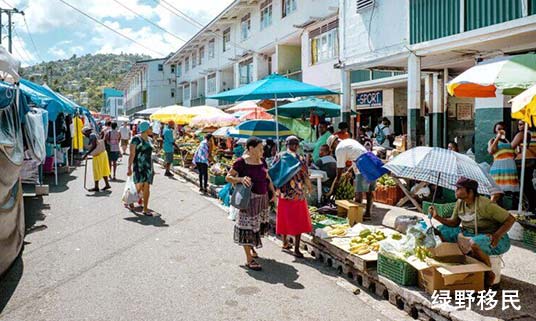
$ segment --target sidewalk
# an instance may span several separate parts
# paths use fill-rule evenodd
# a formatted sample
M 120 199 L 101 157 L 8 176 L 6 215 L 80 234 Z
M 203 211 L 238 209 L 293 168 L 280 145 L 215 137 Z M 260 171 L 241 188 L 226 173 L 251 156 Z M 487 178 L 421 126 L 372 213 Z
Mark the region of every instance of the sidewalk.
M 455 311 L 451 313 L 451 318 L 455 320 L 475 320 L 475 318 L 484 318 L 488 317 L 494 319 L 536 320 L 536 307 L 532 303 L 536 294 L 536 253 L 527 248 L 520 241 L 512 241 L 512 247 L 503 257 L 504 264 L 499 291 L 506 290 L 515 290 L 519 291 L 519 295 L 521 310 L 518 311 L 511 309 L 504 311 L 500 310 L 500 303 L 498 304 L 499 308 L 488 311 L 475 310 L 471 311 Z M 402 208 L 387 205 L 379 203 L 374 204 L 372 219 L 368 224 L 377 225 L 384 225 L 393 229 L 396 217 L 404 215 L 422 215 L 419 213 Z M 192 170 L 176 166 L 173 171 L 193 184 L 198 184 L 198 175 Z M 210 186 L 211 196 L 217 197 L 218 186 Z M 419 292 L 416 297 L 422 296 Z M 497 293 L 498 299 L 501 293 Z M 424 294 L 428 299 L 429 295 Z

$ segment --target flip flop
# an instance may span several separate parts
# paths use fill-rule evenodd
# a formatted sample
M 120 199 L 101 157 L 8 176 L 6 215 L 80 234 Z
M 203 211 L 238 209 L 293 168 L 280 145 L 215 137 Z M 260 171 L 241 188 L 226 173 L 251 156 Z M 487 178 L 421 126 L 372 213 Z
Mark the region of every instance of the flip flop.
M 246 266 L 249 269 L 254 271 L 258 271 L 262 270 L 262 266 L 254 260 L 250 261 L 252 262 L 246 263 L 245 267 Z
M 259 257 L 257 252 L 253 249 L 252 250 L 251 257 L 256 258 L 258 258 Z
M 282 247 L 282 250 L 285 251 L 289 251 L 291 250 L 293 246 L 291 244 L 287 243 L 288 244 L 284 244 Z
M 88 192 L 99 192 L 99 189 L 97 188 L 91 188 L 93 189 L 88 189 Z
M 109 185 L 105 186 L 102 190 L 104 191 L 110 189 L 111 189 L 111 185 Z
M 149 211 L 150 212 L 143 212 L 143 215 L 151 217 L 154 215 Z

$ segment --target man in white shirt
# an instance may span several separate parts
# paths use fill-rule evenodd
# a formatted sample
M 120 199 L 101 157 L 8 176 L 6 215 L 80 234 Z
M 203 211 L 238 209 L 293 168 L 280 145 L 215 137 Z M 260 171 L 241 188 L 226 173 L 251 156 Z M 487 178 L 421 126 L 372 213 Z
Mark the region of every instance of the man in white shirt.
M 336 135 L 332 135 L 327 139 L 327 144 L 334 153 L 337 164 L 337 174 L 334 180 L 330 191 L 327 195 L 332 195 L 342 176 L 346 168 L 347 167 L 351 167 L 356 175 L 354 183 L 355 189 L 355 201 L 362 204 L 363 197 L 362 193 L 365 193 L 367 199 L 366 210 L 363 218 L 370 219 L 373 200 L 372 192 L 375 190 L 376 182 L 368 182 L 358 171 L 355 162 L 360 156 L 367 152 L 367 149 L 360 143 L 353 139 L 340 140 Z
M 381 122 L 377 125 L 374 131 L 375 142 L 378 146 L 389 147 L 390 147 L 390 140 L 392 133 L 390 127 L 390 121 L 388 118 L 384 117 Z
M 120 132 L 121 148 L 124 156 L 125 154 L 126 156 L 126 150 L 127 150 L 131 135 L 131 132 L 129 127 L 127 123 L 125 122 L 124 122 L 119 131 Z

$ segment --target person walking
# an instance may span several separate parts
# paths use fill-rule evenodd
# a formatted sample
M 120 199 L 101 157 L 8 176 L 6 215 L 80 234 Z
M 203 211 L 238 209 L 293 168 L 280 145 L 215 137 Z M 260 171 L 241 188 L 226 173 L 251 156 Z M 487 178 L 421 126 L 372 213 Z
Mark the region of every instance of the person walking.
M 199 146 L 194 155 L 193 160 L 198 170 L 199 174 L 199 181 L 200 187 L 199 191 L 203 193 L 208 193 L 208 169 L 209 163 L 213 161 L 212 156 L 213 143 L 212 138 L 212 134 L 207 134 Z
M 175 124 L 173 121 L 169 121 L 167 125 L 164 129 L 162 133 L 163 141 L 163 146 L 165 166 L 165 176 L 170 177 L 174 176 L 170 169 L 173 163 L 174 149 L 179 147 L 175 144 L 174 133 Z
M 254 248 L 262 248 L 262 242 L 261 238 L 268 229 L 269 223 L 269 190 L 273 193 L 275 201 L 275 191 L 268 174 L 267 164 L 263 159 L 263 145 L 261 140 L 255 137 L 250 137 L 246 143 L 246 152 L 243 157 L 237 159 L 226 177 L 226 181 L 233 184 L 242 184 L 247 187 L 251 187 L 251 196 L 247 209 L 240 210 L 235 221 L 234 234 L 234 242 L 240 246 L 243 246 L 246 257 L 246 267 L 252 270 L 261 270 L 262 266 L 255 259 L 259 257 Z
M 128 146 L 131 136 L 131 131 L 127 123 L 128 122 L 123 122 L 123 123 L 119 131 L 120 132 L 121 142 L 122 155 L 128 155 L 126 154 L 128 147 Z
M 312 231 L 312 225 L 307 203 L 306 196 L 312 189 L 307 166 L 305 159 L 297 153 L 299 145 L 299 139 L 295 136 L 289 136 L 286 140 L 287 150 L 277 155 L 275 162 L 284 161 L 283 155 L 286 153 L 290 154 L 300 162 L 301 168 L 290 180 L 278 189 L 277 215 L 276 218 L 276 234 L 282 235 L 284 250 L 289 250 L 293 247 L 288 243 L 287 235 L 294 235 L 294 255 L 298 258 L 304 258 L 300 250 L 301 233 L 308 233 Z
M 494 127 L 494 132 L 496 136 L 489 141 L 488 146 L 488 153 L 493 156 L 493 162 L 490 169 L 490 174 L 497 184 L 505 193 L 508 192 L 514 193 L 519 191 L 519 180 L 518 180 L 516 164 L 514 159 L 515 153 L 511 143 L 506 139 L 505 132 L 506 124 L 503 122 L 497 122 Z
M 116 180 L 117 161 L 121 157 L 120 148 L 119 143 L 120 145 L 121 134 L 117 130 L 117 123 L 112 121 L 110 129 L 105 136 L 105 141 L 109 147 L 110 152 L 109 153 L 109 163 L 113 173 L 112 180 Z
M 88 146 L 86 147 L 87 151 L 83 156 L 83 159 L 87 159 L 88 155 L 93 155 L 92 162 L 93 176 L 95 184 L 93 188 L 87 191 L 94 192 L 99 192 L 99 182 L 102 178 L 105 182 L 105 186 L 103 189 L 103 191 L 111 188 L 108 178 L 110 174 L 110 169 L 109 165 L 108 156 L 104 145 L 104 141 L 100 140 L 97 135 L 90 127 L 84 127 L 82 131 L 83 135 L 89 139 Z
M 152 158 L 152 153 L 154 149 L 151 138 L 149 137 L 152 133 L 152 129 L 148 121 L 143 121 L 138 126 L 140 134 L 134 136 L 131 141 L 130 146 L 127 175 L 129 176 L 133 175 L 133 180 L 136 185 L 137 191 L 141 196 L 143 203 L 143 214 L 147 216 L 152 216 L 152 214 L 149 210 L 150 185 L 153 183 L 154 173 Z

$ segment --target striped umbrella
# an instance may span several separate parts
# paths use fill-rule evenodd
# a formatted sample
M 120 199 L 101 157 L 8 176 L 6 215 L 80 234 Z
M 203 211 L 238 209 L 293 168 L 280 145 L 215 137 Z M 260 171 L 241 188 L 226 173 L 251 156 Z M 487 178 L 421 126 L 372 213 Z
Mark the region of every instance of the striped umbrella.
M 268 120 L 249 120 L 251 121 L 246 121 L 235 127 L 236 131 L 230 132 L 229 136 L 240 138 L 248 138 L 254 136 L 263 139 L 277 139 L 278 135 L 277 136 L 276 122 Z M 277 124 L 279 129 L 279 138 L 284 138 L 294 134 L 292 131 L 285 126 L 281 124 Z
M 391 161 L 383 166 L 399 177 L 426 182 L 450 189 L 455 190 L 455 185 L 458 179 L 462 176 L 477 181 L 479 184 L 478 193 L 490 195 L 495 190 L 489 178 L 475 161 L 465 155 L 437 147 L 424 147 L 422 146 L 413 148 L 397 156 Z

